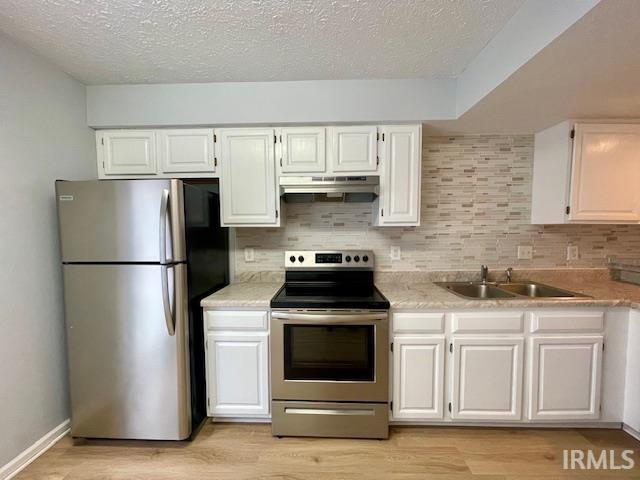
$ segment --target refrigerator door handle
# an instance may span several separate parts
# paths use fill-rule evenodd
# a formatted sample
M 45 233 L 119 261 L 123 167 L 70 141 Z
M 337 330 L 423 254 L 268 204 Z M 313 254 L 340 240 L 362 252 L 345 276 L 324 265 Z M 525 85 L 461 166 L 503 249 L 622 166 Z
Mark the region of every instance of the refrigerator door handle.
M 169 204 L 169 196 L 170 194 L 168 189 L 164 189 L 162 192 L 160 209 L 159 234 L 159 241 L 160 255 L 159 260 L 162 265 L 168 263 L 167 254 L 167 244 L 166 240 L 167 232 L 167 219 Z
M 171 304 L 169 296 L 169 278 L 168 280 L 170 266 L 162 265 L 161 268 L 161 273 L 162 277 L 161 281 L 162 285 L 162 292 L 164 312 L 165 321 L 168 333 L 171 337 L 175 335 L 175 320 L 174 315 L 171 309 Z M 174 293 L 175 291 L 175 278 L 174 280 Z M 175 301 L 174 304 L 175 307 Z

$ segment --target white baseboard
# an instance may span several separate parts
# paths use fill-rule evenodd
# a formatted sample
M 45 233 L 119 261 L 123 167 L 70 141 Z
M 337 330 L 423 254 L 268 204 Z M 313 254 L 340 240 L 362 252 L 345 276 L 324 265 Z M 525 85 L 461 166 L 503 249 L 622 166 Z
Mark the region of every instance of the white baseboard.
M 637 430 L 623 423 L 622 427 L 623 431 L 624 431 L 636 439 L 640 441 L 640 431 Z
M 68 419 L 59 425 L 46 434 L 4 466 L 0 467 L 0 480 L 8 480 L 16 475 L 49 449 L 70 431 L 70 420 Z

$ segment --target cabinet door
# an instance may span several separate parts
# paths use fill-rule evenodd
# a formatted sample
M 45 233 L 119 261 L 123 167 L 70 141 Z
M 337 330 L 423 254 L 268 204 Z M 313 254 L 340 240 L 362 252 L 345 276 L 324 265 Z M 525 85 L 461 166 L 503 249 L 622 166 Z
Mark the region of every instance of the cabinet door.
M 139 175 L 156 174 L 156 148 L 154 131 L 148 130 L 117 130 L 113 131 L 97 131 L 97 144 L 99 168 L 104 175 Z
M 330 129 L 331 133 L 332 151 L 332 163 L 331 168 L 333 172 L 342 172 L 355 174 L 360 173 L 366 174 L 368 173 L 377 172 L 378 163 L 377 160 L 377 127 L 373 126 L 350 126 L 346 127 L 333 127 Z
M 177 129 L 173 130 L 157 130 L 158 142 L 158 151 L 161 162 L 161 168 L 164 173 L 195 173 L 206 172 L 211 173 L 215 172 L 213 129 Z
M 455 338 L 453 342 L 454 357 L 453 388 L 451 415 L 452 419 L 485 420 L 519 420 L 521 415 L 523 366 L 523 338 Z
M 277 191 L 274 156 L 275 135 L 273 129 L 224 129 L 216 131 L 220 141 L 221 182 L 222 226 L 275 226 L 279 224 L 279 198 Z
M 382 128 L 383 141 L 379 143 L 382 147 L 381 175 L 378 220 L 378 225 L 415 226 L 420 225 L 421 171 L 421 126 L 389 126 Z
M 443 419 L 444 383 L 444 347 L 445 341 L 443 336 L 416 336 L 414 337 L 394 337 L 393 346 L 393 417 L 397 419 Z
M 243 334 L 209 333 L 207 337 L 207 373 L 208 415 L 213 416 L 253 416 L 268 415 L 270 402 L 269 394 L 268 367 L 268 333 L 259 333 Z
M 320 173 L 325 172 L 326 168 L 325 155 L 325 127 L 292 127 L 292 128 L 281 128 L 281 160 L 280 164 L 282 173 Z
M 640 222 L 640 144 L 640 125 L 622 125 L 576 124 L 575 129 L 572 176 L 571 180 L 570 221 L 617 222 L 636 223 Z
M 531 381 L 529 418 L 533 420 L 563 420 L 596 419 L 600 417 L 600 393 L 601 371 L 603 336 L 563 336 L 561 337 L 534 337 L 530 339 L 530 375 Z

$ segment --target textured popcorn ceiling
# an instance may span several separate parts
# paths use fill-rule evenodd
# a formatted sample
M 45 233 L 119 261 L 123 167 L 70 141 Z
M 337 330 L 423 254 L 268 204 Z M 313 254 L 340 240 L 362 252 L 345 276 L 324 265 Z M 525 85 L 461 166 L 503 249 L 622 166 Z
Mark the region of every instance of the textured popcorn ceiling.
M 88 84 L 349 79 L 376 78 L 406 78 L 459 75 L 470 61 L 517 10 L 525 0 L 162 0 L 0 0 L 0 29 L 20 40 L 57 64 L 73 76 Z

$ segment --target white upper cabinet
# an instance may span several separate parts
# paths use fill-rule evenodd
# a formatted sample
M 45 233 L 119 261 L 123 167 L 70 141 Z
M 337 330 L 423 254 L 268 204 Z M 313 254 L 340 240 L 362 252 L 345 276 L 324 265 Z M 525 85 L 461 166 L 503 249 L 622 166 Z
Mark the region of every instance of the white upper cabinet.
M 453 389 L 451 415 L 452 419 L 483 420 L 521 420 L 521 412 L 523 381 L 523 338 L 470 338 L 458 337 L 453 340 Z
M 283 174 L 322 173 L 326 171 L 325 138 L 325 127 L 287 127 L 280 130 L 281 157 L 280 158 L 280 170 Z
M 530 373 L 531 383 L 529 407 L 529 419 L 534 420 L 566 420 L 597 419 L 600 415 L 600 392 L 603 336 L 559 336 L 557 337 L 534 337 L 530 339 Z
M 640 125 L 623 125 L 577 124 L 575 128 L 573 163 L 571 182 L 570 219 L 580 221 L 609 221 L 638 223 L 640 218 Z
M 379 147 L 381 154 L 381 177 L 379 197 L 374 207 L 374 224 L 381 226 L 418 226 L 420 222 L 421 178 L 421 126 L 417 125 L 410 126 L 385 126 L 381 128 Z
M 535 140 L 531 220 L 533 224 L 584 223 L 640 223 L 640 165 L 640 124 L 607 124 L 575 123 L 567 121 L 536 134 Z
M 377 173 L 378 168 L 377 147 L 377 126 L 338 126 L 328 128 L 331 136 L 331 171 L 337 173 L 352 174 L 350 175 L 361 174 L 365 175 Z
M 211 173 L 215 172 L 216 162 L 214 151 L 213 129 L 167 129 L 157 131 L 159 159 L 161 171 L 165 173 Z
M 151 130 L 105 130 L 96 132 L 99 176 L 122 175 L 143 175 L 156 174 L 156 141 L 155 132 Z
M 275 134 L 273 129 L 221 129 L 215 131 L 218 138 L 219 151 L 222 226 L 278 226 L 280 203 L 277 187 L 274 156 Z

